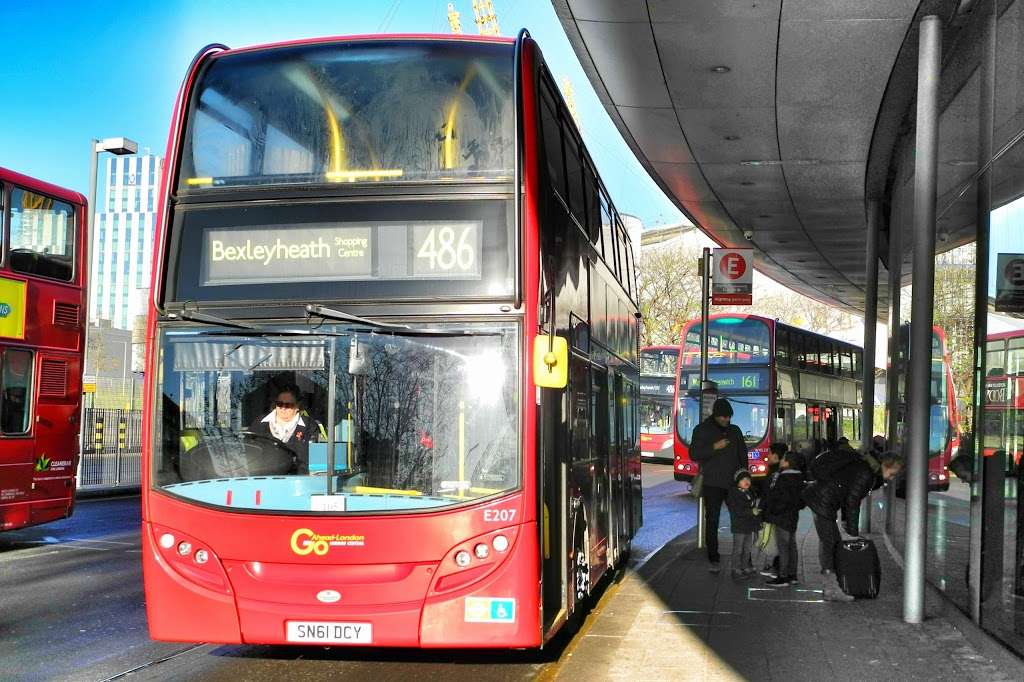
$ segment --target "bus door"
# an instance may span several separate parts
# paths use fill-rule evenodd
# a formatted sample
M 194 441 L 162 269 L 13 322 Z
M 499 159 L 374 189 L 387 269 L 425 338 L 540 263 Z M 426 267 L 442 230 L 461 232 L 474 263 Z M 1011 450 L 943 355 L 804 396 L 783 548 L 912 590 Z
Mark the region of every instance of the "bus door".
M 36 464 L 34 442 L 31 433 L 30 407 L 31 399 L 32 353 L 21 349 L 0 348 L 0 511 L 0 530 L 30 523 L 28 502 L 33 498 L 33 482 Z
M 542 388 L 537 435 L 537 455 L 540 460 L 541 533 L 543 630 L 546 634 L 567 615 L 567 596 L 571 547 L 567 541 L 566 520 L 569 514 L 568 487 L 568 469 L 571 457 L 564 396 L 572 396 L 573 386 L 571 382 L 564 392 Z M 576 379 L 572 373 L 569 380 Z
M 613 375 L 614 397 L 611 407 L 614 413 L 610 418 L 615 422 L 615 432 L 620 435 L 614 446 L 610 448 L 606 472 L 605 485 L 606 491 L 599 503 L 605 505 L 605 512 L 603 516 L 607 519 L 605 530 L 607 541 L 607 561 L 609 565 L 614 563 L 618 550 L 619 538 L 627 524 L 624 500 L 624 482 L 627 469 L 626 456 L 631 429 L 627 427 L 627 417 L 626 410 L 627 392 L 631 388 L 618 373 Z

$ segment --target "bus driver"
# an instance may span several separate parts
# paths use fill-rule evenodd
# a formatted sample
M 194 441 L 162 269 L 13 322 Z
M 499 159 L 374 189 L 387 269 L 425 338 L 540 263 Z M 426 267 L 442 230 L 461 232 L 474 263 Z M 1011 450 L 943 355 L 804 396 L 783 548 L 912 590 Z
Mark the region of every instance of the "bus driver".
M 278 392 L 272 411 L 249 428 L 251 432 L 260 436 L 274 438 L 295 454 L 297 461 L 297 473 L 302 475 L 309 473 L 309 462 L 308 443 L 320 441 L 320 436 L 324 431 L 322 426 L 307 413 L 303 414 L 298 399 L 299 391 L 292 387 L 286 387 Z

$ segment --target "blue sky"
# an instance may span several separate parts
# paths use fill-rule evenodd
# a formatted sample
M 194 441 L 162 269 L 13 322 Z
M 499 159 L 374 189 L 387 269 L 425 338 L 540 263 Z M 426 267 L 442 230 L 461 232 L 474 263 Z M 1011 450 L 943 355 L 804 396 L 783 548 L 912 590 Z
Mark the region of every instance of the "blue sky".
M 5 96 L 0 118 L 0 165 L 88 194 L 89 139 L 124 135 L 163 155 L 174 99 L 189 62 L 200 47 L 217 41 L 232 47 L 315 36 L 387 32 L 449 32 L 446 0 L 245 0 L 138 0 L 130 4 L 105 0 L 43 0 L 33 3 L 9 3 L 0 22 L 0 48 L 3 52 Z M 538 41 L 557 80 L 567 74 L 573 83 L 585 141 L 619 209 L 638 216 L 646 225 L 676 223 L 683 218 L 640 166 L 605 113 L 568 42 L 548 0 L 493 0 L 503 35 L 512 35 L 525 26 Z M 475 33 L 471 0 L 455 0 L 465 33 Z

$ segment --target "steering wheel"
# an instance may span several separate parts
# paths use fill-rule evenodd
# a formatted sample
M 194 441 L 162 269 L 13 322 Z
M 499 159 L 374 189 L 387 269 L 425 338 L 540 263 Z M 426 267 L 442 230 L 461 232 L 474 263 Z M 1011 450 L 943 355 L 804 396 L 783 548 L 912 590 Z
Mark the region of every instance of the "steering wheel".
M 180 457 L 179 466 L 182 479 L 186 481 L 236 477 L 285 475 L 296 472 L 297 454 L 275 439 L 243 431 L 238 439 L 205 439 Z

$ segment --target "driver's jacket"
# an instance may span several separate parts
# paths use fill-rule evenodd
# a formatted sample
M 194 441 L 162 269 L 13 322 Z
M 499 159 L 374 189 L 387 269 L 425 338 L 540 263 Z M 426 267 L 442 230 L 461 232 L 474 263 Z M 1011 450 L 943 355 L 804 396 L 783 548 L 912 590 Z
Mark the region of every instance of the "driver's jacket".
M 320 442 L 322 436 L 326 440 L 326 432 L 323 426 L 316 420 L 304 413 L 298 416 L 298 424 L 288 439 L 282 444 L 296 454 L 296 461 L 297 473 L 301 475 L 309 473 L 309 466 L 308 443 L 313 442 Z M 251 425 L 249 430 L 255 434 L 267 438 L 274 439 L 269 423 L 262 419 Z

